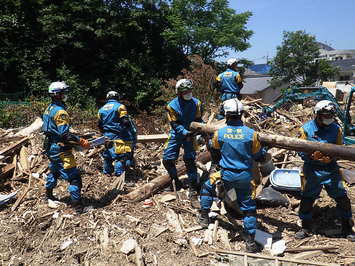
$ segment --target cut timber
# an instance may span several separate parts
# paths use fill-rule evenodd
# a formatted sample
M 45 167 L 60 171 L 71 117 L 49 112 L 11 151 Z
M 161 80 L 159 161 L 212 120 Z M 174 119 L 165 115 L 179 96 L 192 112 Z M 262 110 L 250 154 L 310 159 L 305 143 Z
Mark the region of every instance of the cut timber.
M 115 189 L 122 190 L 125 183 L 125 176 L 126 172 L 124 172 L 119 176 L 117 176 L 112 186 L 112 189 Z
M 169 175 L 165 175 L 156 178 L 152 180 L 148 183 L 140 187 L 126 195 L 126 199 L 133 201 L 139 201 L 145 199 L 149 197 L 166 186 L 171 182 Z M 196 160 L 199 161 L 204 164 L 211 160 L 209 152 L 203 152 L 197 156 Z M 184 162 L 182 162 L 177 165 L 177 172 L 178 176 L 185 174 L 186 170 Z
M 29 139 L 30 138 L 26 137 L 17 142 L 4 149 L 0 151 L 0 155 L 5 156 L 9 155 L 17 151 L 22 145 L 26 144 L 29 140 Z
M 323 251 L 319 250 L 314 250 L 316 251 L 312 251 L 302 252 L 297 254 L 293 256 L 293 259 L 300 259 L 304 260 L 307 259 L 324 254 Z
M 164 142 L 168 139 L 168 135 L 166 134 L 158 134 L 154 135 L 138 135 L 137 138 L 137 142 L 139 143 L 156 142 Z
M 296 138 L 287 137 L 278 135 L 268 135 L 263 133 L 259 133 L 259 139 L 262 144 L 279 148 L 301 152 L 307 152 L 311 153 L 315 151 L 320 151 L 324 154 L 334 157 L 355 161 L 355 148 L 353 147 L 326 143 L 322 143 L 304 140 Z M 190 129 L 202 132 L 211 133 L 224 126 L 224 124 L 218 124 L 208 125 L 201 123 L 195 122 L 191 122 Z

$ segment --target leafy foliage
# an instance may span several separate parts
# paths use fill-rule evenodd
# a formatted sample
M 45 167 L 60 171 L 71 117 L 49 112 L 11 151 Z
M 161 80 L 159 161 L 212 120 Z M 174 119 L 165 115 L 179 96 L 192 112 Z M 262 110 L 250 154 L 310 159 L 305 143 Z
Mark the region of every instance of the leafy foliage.
M 247 30 L 245 26 L 252 12 L 247 12 L 236 14 L 235 10 L 228 8 L 228 0 L 173 0 L 171 6 L 167 19 L 171 23 L 172 27 L 166 29 L 163 34 L 169 42 L 176 46 L 181 47 L 186 55 L 197 54 L 201 56 L 205 61 L 209 61 L 215 57 L 219 56 L 223 56 L 227 54 L 225 48 L 230 48 L 236 51 L 243 51 L 250 46 L 247 41 L 251 36 L 253 32 L 251 30 Z
M 290 83 L 292 85 L 311 85 L 320 79 L 324 80 L 330 78 L 336 73 L 336 69 L 324 60 L 318 60 L 319 54 L 319 48 L 314 36 L 309 35 L 303 31 L 297 31 L 293 32 L 284 32 L 282 45 L 277 47 L 277 55 L 271 63 L 271 68 L 270 72 L 273 78 L 275 84 L 276 80 Z

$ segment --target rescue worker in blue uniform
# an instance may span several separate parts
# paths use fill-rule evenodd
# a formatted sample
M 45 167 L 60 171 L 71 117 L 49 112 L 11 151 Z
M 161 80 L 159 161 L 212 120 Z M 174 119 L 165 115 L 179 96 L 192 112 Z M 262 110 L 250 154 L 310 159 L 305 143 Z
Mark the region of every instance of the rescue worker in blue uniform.
M 243 81 L 241 75 L 237 71 L 237 66 L 238 62 L 236 58 L 231 58 L 227 60 L 227 69 L 216 77 L 217 85 L 218 90 L 220 94 L 220 99 L 222 103 L 219 113 L 217 116 L 218 121 L 224 119 L 223 102 L 229 99 L 236 98 L 241 99 L 240 91 L 243 87 Z
M 254 239 L 256 226 L 257 222 L 256 215 L 255 188 L 252 173 L 252 166 L 253 160 L 260 162 L 264 162 L 266 158 L 266 149 L 262 147 L 258 139 L 257 132 L 250 128 L 244 125 L 241 119 L 243 112 L 243 105 L 237 98 L 224 101 L 224 110 L 226 117 L 226 126 L 216 131 L 213 136 L 210 151 L 212 159 L 212 173 L 218 164 L 221 169 L 220 171 L 210 175 L 210 179 L 205 182 L 202 186 L 200 196 L 200 200 L 201 208 L 198 220 L 201 225 L 208 226 L 209 222 L 209 218 L 208 214 L 213 203 L 213 199 L 216 195 L 216 185 L 217 181 L 223 184 L 225 193 L 231 195 L 234 193 L 235 200 L 238 204 L 243 214 L 243 224 L 246 235 L 246 250 L 249 252 L 257 252 L 258 249 Z M 218 180 L 218 173 L 221 179 L 222 180 Z
M 196 154 L 193 141 L 192 134 L 189 130 L 189 127 L 192 121 L 202 122 L 202 109 L 200 100 L 193 97 L 192 96 L 193 85 L 191 80 L 185 79 L 180 79 L 175 86 L 177 97 L 170 101 L 166 107 L 166 109 L 171 127 L 168 140 L 165 145 L 163 156 L 163 164 L 170 176 L 171 180 L 174 180 L 177 189 L 182 189 L 182 184 L 177 175 L 177 170 L 175 164 L 177 159 L 178 159 L 181 146 L 183 146 L 184 152 L 183 159 L 185 163 L 187 171 L 189 187 L 189 195 L 191 198 L 195 197 L 197 201 L 197 194 L 198 186 L 197 182 L 198 176 L 195 161 Z
M 110 176 L 114 173 L 115 176 L 119 176 L 124 173 L 126 167 L 134 165 L 133 151 L 136 140 L 136 133 L 135 128 L 132 124 L 125 106 L 119 102 L 119 94 L 115 91 L 109 91 L 106 96 L 106 102 L 104 106 L 99 109 L 98 116 L 98 126 L 102 133 L 108 139 L 105 150 L 102 155 L 104 159 L 103 173 Z
M 47 177 L 47 181 L 45 185 L 47 199 L 54 200 L 53 189 L 56 187 L 58 178 L 62 178 L 70 183 L 68 190 L 70 194 L 72 204 L 76 207 L 81 205 L 81 194 L 82 180 L 79 172 L 76 166 L 76 162 L 72 152 L 72 146 L 79 145 L 87 149 L 90 147 L 90 143 L 85 139 L 70 133 L 70 119 L 65 106 L 66 94 L 69 89 L 65 82 L 61 82 L 57 81 L 50 84 L 48 92 L 52 99 L 52 101 L 43 114 L 43 124 L 42 129 L 45 135 L 44 150 L 50 161 L 49 168 L 50 172 Z
M 302 222 L 302 229 L 296 233 L 295 238 L 302 239 L 311 235 L 312 219 L 311 212 L 315 201 L 319 196 L 323 186 L 326 190 L 329 196 L 336 201 L 338 212 L 342 222 L 342 235 L 351 241 L 355 241 L 355 235 L 352 229 L 353 224 L 350 200 L 347 195 L 336 159 L 330 157 L 318 151 L 311 153 L 300 153 L 301 158 L 304 160 L 303 173 L 301 177 L 302 191 L 302 196 L 300 204 L 299 215 Z M 329 143 L 343 145 L 342 131 L 340 127 L 334 120 L 336 109 L 335 105 L 330 101 L 324 100 L 317 103 L 315 107 L 315 119 L 307 122 L 300 129 L 299 138 L 311 141 L 315 141 L 323 143 Z

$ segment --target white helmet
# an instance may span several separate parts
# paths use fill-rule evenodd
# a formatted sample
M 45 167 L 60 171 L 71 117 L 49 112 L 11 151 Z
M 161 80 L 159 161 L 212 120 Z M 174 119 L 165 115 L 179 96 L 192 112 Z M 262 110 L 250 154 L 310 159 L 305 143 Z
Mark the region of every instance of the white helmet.
M 234 99 L 231 99 L 224 101 L 223 106 L 225 115 L 242 115 L 242 114 L 244 110 L 243 104 L 236 98 L 232 98 Z
M 233 64 L 237 64 L 238 62 L 239 61 L 235 58 L 231 58 L 229 59 L 228 59 L 226 63 L 227 63 L 227 66 L 232 66 Z
M 191 90 L 193 89 L 193 85 L 191 80 L 187 79 L 180 79 L 176 84 L 175 88 L 176 94 L 180 93 L 181 92 Z
M 49 94 L 55 94 L 68 91 L 69 87 L 65 82 L 61 81 L 56 81 L 51 83 L 48 89 Z
M 118 98 L 119 95 L 118 92 L 114 91 L 109 91 L 106 96 L 107 101 L 109 99 L 115 98 Z
M 336 111 L 336 108 L 334 103 L 328 100 L 321 100 L 323 101 L 319 101 L 315 106 L 314 110 L 315 114 L 332 114 L 334 115 Z

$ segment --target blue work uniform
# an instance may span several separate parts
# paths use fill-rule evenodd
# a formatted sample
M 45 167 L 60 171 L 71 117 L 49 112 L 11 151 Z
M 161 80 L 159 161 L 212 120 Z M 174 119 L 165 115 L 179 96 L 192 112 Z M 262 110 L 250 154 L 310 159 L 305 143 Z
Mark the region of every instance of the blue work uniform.
M 194 163 L 196 155 L 193 140 L 186 137 L 189 132 L 190 123 L 194 121 L 201 122 L 202 109 L 200 100 L 193 97 L 191 100 L 185 100 L 180 97 L 177 97 L 170 101 L 166 107 L 169 122 L 173 125 L 169 133 L 169 136 L 164 148 L 163 160 L 169 161 L 170 160 L 177 160 L 179 156 L 180 148 L 183 145 L 184 152 L 183 159 L 186 165 L 189 184 L 196 185 L 197 179 L 197 169 Z M 175 165 L 167 169 L 167 170 L 171 178 L 177 178 L 177 171 Z
M 123 123 L 123 119 L 128 116 L 128 114 L 125 106 L 114 99 L 109 99 L 103 107 L 100 108 L 98 113 L 99 127 L 102 131 L 104 136 L 111 140 L 111 141 L 103 153 L 104 162 L 103 173 L 111 175 L 114 171 L 115 176 L 120 176 L 125 170 L 126 166 L 130 164 L 132 157 L 135 140 L 135 135 L 129 127 L 130 126 Z
M 81 193 L 82 182 L 81 177 L 77 168 L 75 159 L 72 152 L 72 144 L 79 142 L 79 138 L 69 132 L 70 126 L 70 119 L 68 114 L 66 111 L 66 107 L 64 103 L 59 101 L 53 101 L 46 109 L 43 115 L 43 123 L 42 130 L 46 136 L 45 145 L 45 153 L 48 157 L 50 161 L 49 168 L 50 172 L 48 176 L 47 175 L 46 189 L 52 189 L 57 186 L 57 178 L 62 178 L 70 183 L 68 190 L 73 201 L 79 201 L 81 198 Z
M 236 98 L 240 99 L 240 91 L 242 88 L 242 78 L 240 74 L 236 71 L 228 68 L 226 71 L 220 74 L 216 77 L 216 81 L 219 83 L 219 87 L 220 99 L 222 103 L 227 100 L 230 99 Z M 224 118 L 224 112 L 223 105 L 221 105 L 219 113 L 217 117 L 218 121 Z
M 323 186 L 324 186 L 329 196 L 336 200 L 347 196 L 337 162 L 333 159 L 328 163 L 321 162 L 317 160 L 312 159 L 309 153 L 300 152 L 300 156 L 304 160 L 303 173 L 301 177 L 302 191 L 302 197 L 301 201 L 309 201 L 308 208 L 300 208 L 299 215 L 301 219 L 306 220 L 311 219 L 311 206 L 319 196 Z M 328 143 L 341 145 L 343 144 L 342 131 L 339 125 L 334 122 L 330 125 L 321 127 L 317 124 L 316 120 L 311 120 L 303 125 L 300 130 L 300 138 L 310 141 L 315 141 L 323 143 Z M 342 218 L 351 218 L 351 210 L 347 208 L 338 208 L 339 213 Z
M 253 181 L 252 170 L 252 166 L 253 160 L 260 161 L 265 159 L 266 154 L 266 150 L 262 148 L 255 131 L 247 126 L 244 126 L 241 120 L 229 122 L 228 125 L 215 132 L 212 141 L 212 148 L 220 150 L 221 156 L 219 163 L 221 170 L 221 177 L 226 191 L 234 189 L 236 193 L 237 199 L 240 209 L 244 214 L 243 222 L 244 228 L 248 234 L 255 234 L 256 224 L 255 186 Z M 202 210 L 209 210 L 216 195 L 215 188 L 215 184 L 211 180 L 207 180 L 202 187 L 201 192 L 201 206 Z

